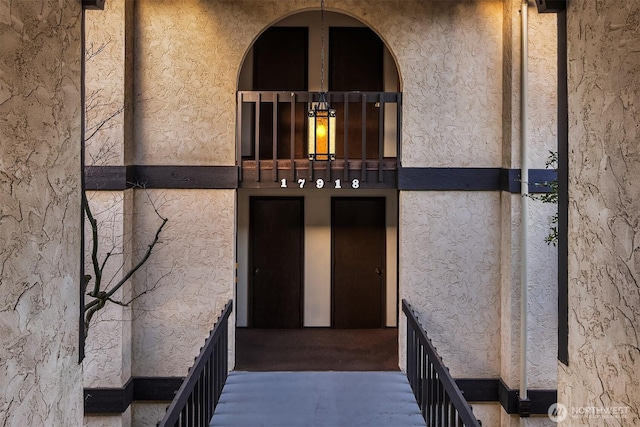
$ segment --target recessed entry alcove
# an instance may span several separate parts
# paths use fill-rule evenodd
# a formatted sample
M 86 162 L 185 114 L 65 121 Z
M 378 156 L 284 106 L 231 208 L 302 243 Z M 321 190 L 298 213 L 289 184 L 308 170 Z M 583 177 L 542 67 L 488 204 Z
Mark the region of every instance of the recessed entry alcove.
M 398 222 L 397 159 L 400 123 L 399 118 L 400 93 L 399 78 L 393 57 L 376 33 L 358 20 L 337 12 L 308 11 L 287 17 L 263 31 L 245 57 L 238 84 L 237 155 L 242 168 L 238 193 L 236 314 L 237 318 L 237 370 L 398 370 L 397 349 L 398 297 L 397 274 L 397 226 Z M 336 114 L 334 158 L 322 161 L 310 156 L 308 113 L 318 101 L 318 93 L 324 92 Z

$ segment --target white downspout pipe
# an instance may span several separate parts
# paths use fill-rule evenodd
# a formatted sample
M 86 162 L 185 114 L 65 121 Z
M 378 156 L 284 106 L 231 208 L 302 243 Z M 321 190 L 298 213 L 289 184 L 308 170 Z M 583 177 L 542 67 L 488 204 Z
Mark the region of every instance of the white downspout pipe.
M 528 107 L 528 0 L 522 0 L 521 23 L 521 63 L 520 114 L 521 138 L 520 144 L 521 166 L 521 233 L 520 252 L 521 258 L 520 267 L 521 277 L 520 314 L 521 318 L 520 331 L 520 388 L 519 393 L 521 399 L 527 399 L 527 380 L 528 324 L 528 276 L 527 272 L 528 260 L 528 204 L 529 200 L 528 153 L 527 147 Z M 521 426 L 526 426 L 526 418 L 521 418 Z

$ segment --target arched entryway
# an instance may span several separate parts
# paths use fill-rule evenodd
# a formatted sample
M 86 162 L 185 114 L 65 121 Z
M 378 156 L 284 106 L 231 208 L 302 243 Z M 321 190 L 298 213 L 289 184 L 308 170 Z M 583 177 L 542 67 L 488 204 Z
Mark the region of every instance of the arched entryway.
M 236 293 L 237 321 L 237 369 L 247 369 L 248 347 L 261 353 L 263 359 L 273 358 L 269 368 L 294 369 L 300 367 L 337 370 L 341 364 L 324 363 L 331 359 L 342 359 L 345 369 L 357 369 L 359 359 L 363 369 L 397 369 L 397 248 L 398 200 L 395 178 L 398 137 L 399 78 L 392 56 L 375 32 L 358 21 L 342 14 L 325 12 L 325 36 L 320 35 L 320 11 L 311 11 L 290 16 L 264 31 L 245 58 L 238 85 L 238 159 L 242 176 L 238 196 L 237 246 L 238 274 Z M 322 88 L 326 91 L 338 117 L 336 160 L 331 162 L 310 161 L 308 157 L 306 115 L 314 100 L 313 94 Z M 321 40 L 325 38 L 325 83 L 321 82 Z M 377 353 L 379 365 L 365 359 Z M 316 362 L 292 365 L 292 360 Z M 286 355 L 297 355 L 286 362 Z

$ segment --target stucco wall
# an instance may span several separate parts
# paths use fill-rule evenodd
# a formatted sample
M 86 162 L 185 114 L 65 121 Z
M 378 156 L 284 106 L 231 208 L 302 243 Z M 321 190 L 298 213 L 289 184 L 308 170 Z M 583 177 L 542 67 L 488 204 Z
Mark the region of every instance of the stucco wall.
M 235 93 L 243 57 L 259 33 L 275 21 L 295 12 L 318 7 L 317 1 L 232 1 L 207 3 L 191 0 L 156 2 L 145 0 L 136 2 L 136 122 L 141 124 L 136 130 L 135 162 L 151 164 L 234 164 Z M 406 166 L 495 166 L 500 165 L 502 120 L 501 105 L 501 2 L 496 0 L 473 2 L 408 1 L 390 2 L 330 1 L 326 2 L 326 9 L 356 17 L 374 29 L 388 45 L 398 64 L 404 97 L 403 124 L 403 144 L 407 149 L 403 160 Z
M 62 425 L 80 425 L 82 418 L 82 390 L 81 367 L 78 363 L 78 295 L 80 260 L 80 31 L 81 5 L 77 0 L 34 2 L 0 2 L 0 340 L 0 424 L 5 426 Z
M 496 250 L 500 236 L 499 193 L 485 192 L 461 193 L 433 192 L 426 193 L 405 191 L 400 194 L 400 296 L 409 298 L 439 351 L 455 377 L 498 377 L 500 357 L 500 311 L 495 309 L 499 304 L 499 272 L 500 258 Z
M 326 0 L 327 10 L 348 15 L 373 28 L 384 40 L 398 66 L 403 97 L 402 166 L 431 167 L 519 167 L 519 97 L 519 3 L 514 0 L 454 1 L 392 1 Z M 455 376 L 508 377 L 509 385 L 516 388 L 518 355 L 519 196 L 496 192 L 401 192 L 399 216 L 400 297 L 410 296 L 420 313 Z M 195 165 L 231 165 L 235 163 L 236 92 L 242 59 L 260 32 L 284 17 L 319 7 L 317 0 L 257 1 L 140 0 L 134 3 L 135 28 L 134 87 L 135 144 L 132 159 L 134 164 Z M 153 197 L 160 197 L 171 227 L 162 242 L 167 246 L 155 254 L 147 272 L 136 276 L 136 289 L 153 284 L 162 272 L 169 272 L 161 287 L 137 301 L 133 313 L 133 375 L 183 375 L 223 301 L 232 295 L 236 208 L 232 191 L 153 190 Z M 536 346 L 545 345 L 532 359 L 532 387 L 554 388 L 555 375 L 553 268 L 549 268 L 556 253 L 543 243 L 550 212 L 547 206 L 533 204 L 531 241 L 537 264 L 530 266 L 533 276 L 531 312 L 535 312 L 531 332 Z M 531 13 L 531 61 L 531 167 L 542 168 L 548 151 L 555 144 L 555 18 Z M 154 213 L 136 203 L 136 228 L 149 225 Z M 221 252 L 210 258 L 210 249 L 219 245 Z M 497 417 L 494 407 L 489 409 L 491 421 Z M 192 321 L 197 325 L 185 333 Z
M 569 367 L 560 364 L 559 374 L 562 387 L 560 401 L 568 407 L 569 415 L 563 426 L 640 425 L 640 385 L 637 373 L 640 368 L 638 333 L 640 326 L 640 186 L 637 178 L 640 174 L 640 149 L 639 144 L 640 100 L 640 3 L 633 0 L 620 1 L 604 0 L 596 4 L 570 2 L 568 9 L 569 179 Z M 619 408 L 622 413 L 611 419 L 579 411 L 594 408 Z
M 528 256 L 528 340 L 527 363 L 528 389 L 556 389 L 558 375 L 554 369 L 557 351 L 557 249 L 543 242 L 548 233 L 555 206 L 529 199 L 528 206 L 527 246 Z M 556 151 L 556 79 L 556 16 L 539 14 L 534 2 L 530 0 L 528 11 L 528 87 L 527 140 L 529 168 L 543 169 L 550 151 Z M 521 215 L 522 197 L 518 194 L 503 193 L 501 197 L 501 239 L 500 246 L 501 268 L 500 276 L 501 286 L 501 377 L 508 386 L 516 389 L 520 387 L 521 319 L 521 250 L 522 234 Z M 519 168 L 521 164 L 521 70 L 522 0 L 505 0 L 503 27 L 503 146 L 502 167 Z M 546 415 L 526 419 L 527 426 L 549 426 L 554 424 Z M 503 410 L 500 426 L 517 426 L 522 421 L 516 416 L 509 416 Z
M 133 303 L 133 376 L 184 376 L 196 357 L 214 323 L 227 301 L 233 297 L 235 272 L 235 241 L 234 237 L 235 211 L 235 195 L 233 190 L 148 190 L 136 192 L 134 216 L 135 244 L 140 249 L 145 248 L 152 237 L 159 220 L 153 211 L 155 205 L 168 222 L 161 238 L 161 245 L 135 277 L 135 289 L 138 294 L 150 288 L 156 288 Z M 233 332 L 230 336 L 230 351 L 234 349 Z M 231 354 L 229 367 L 233 367 L 233 354 Z M 235 323 L 234 316 L 229 320 L 232 327 Z M 154 205 L 147 203 L 146 198 L 153 200 Z
M 129 164 L 131 160 L 132 140 L 132 122 L 134 106 L 132 98 L 132 67 L 134 55 L 132 50 L 133 34 L 133 0 L 107 0 L 104 10 L 86 10 L 86 67 L 85 88 L 87 101 L 85 161 L 87 165 L 96 165 L 100 166 Z

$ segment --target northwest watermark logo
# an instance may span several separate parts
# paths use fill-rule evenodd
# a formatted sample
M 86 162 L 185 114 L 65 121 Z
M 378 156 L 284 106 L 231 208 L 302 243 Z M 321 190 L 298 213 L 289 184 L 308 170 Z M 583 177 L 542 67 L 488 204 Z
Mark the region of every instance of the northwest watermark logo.
M 624 406 L 584 406 L 567 408 L 566 406 L 560 403 L 553 403 L 548 410 L 548 416 L 550 420 L 556 423 L 559 423 L 565 420 L 569 417 L 574 418 L 610 418 L 608 419 L 615 418 L 619 419 L 626 418 L 631 408 Z
M 554 403 L 549 407 L 548 411 L 548 415 L 551 421 L 558 423 L 563 421 L 567 418 L 568 414 L 568 410 L 567 410 L 566 406 L 560 403 Z

